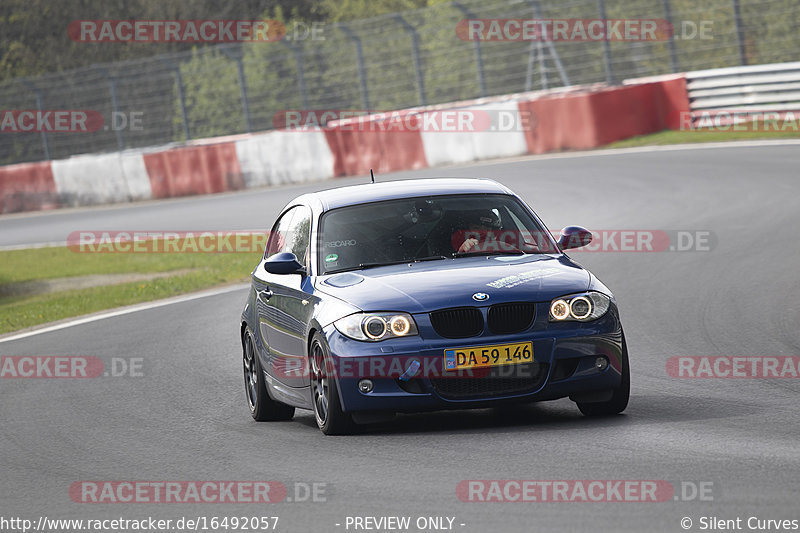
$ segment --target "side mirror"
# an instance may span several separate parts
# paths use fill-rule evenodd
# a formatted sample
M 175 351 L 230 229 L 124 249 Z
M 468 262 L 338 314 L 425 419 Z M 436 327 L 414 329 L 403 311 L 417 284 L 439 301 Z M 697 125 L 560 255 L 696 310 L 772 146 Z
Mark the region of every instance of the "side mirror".
M 578 248 L 588 245 L 592 240 L 592 235 L 590 231 L 580 226 L 568 226 L 561 230 L 561 234 L 558 240 L 559 247 L 563 250 Z
M 294 254 L 289 252 L 282 252 L 270 256 L 264 263 L 264 269 L 269 273 L 282 275 L 285 274 L 297 274 L 306 275 L 306 270 L 299 262 Z

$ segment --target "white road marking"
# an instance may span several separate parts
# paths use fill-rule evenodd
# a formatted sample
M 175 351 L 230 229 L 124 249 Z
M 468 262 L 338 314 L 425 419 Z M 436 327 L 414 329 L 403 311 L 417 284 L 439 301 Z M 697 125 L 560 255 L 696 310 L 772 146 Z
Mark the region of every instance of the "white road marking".
M 63 247 L 67 245 L 66 240 L 61 242 L 54 242 L 34 243 L 30 244 L 10 245 L 0 246 L 0 251 L 9 251 L 29 249 L 34 249 L 54 247 Z
M 244 283 L 224 287 L 148 302 L 90 315 L 19 333 L 12 333 L 0 338 L 0 343 L 8 342 L 84 324 L 137 312 L 166 306 L 237 291 L 248 288 L 249 284 Z

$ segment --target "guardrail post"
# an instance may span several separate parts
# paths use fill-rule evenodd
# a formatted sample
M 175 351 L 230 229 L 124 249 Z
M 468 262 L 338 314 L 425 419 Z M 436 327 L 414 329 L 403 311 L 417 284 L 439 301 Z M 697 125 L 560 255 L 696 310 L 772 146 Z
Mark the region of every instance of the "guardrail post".
M 353 32 L 350 28 L 343 24 L 342 23 L 339 27 L 354 43 L 356 51 L 360 83 L 360 89 L 363 108 L 366 111 L 370 109 L 365 64 L 363 54 L 362 43 L 360 37 Z
M 737 36 L 740 60 L 740 64 L 744 66 L 748 65 L 744 41 L 743 31 L 740 7 L 740 0 L 732 0 L 734 13 L 735 27 Z
M 419 97 L 419 105 L 426 106 L 427 102 L 424 80 L 421 64 L 419 48 L 419 38 L 416 29 L 399 14 L 395 13 L 393 16 L 403 27 L 409 34 L 411 38 L 412 56 L 414 64 L 416 81 Z
M 190 130 L 186 108 L 185 90 L 180 69 L 180 65 L 176 64 L 171 61 L 161 58 L 162 63 L 166 65 L 173 73 L 175 75 L 178 93 L 182 122 L 185 138 L 185 140 L 191 140 Z
M 485 98 L 486 94 L 485 76 L 480 43 L 480 39 L 477 37 L 473 39 L 477 73 L 480 96 Z M 469 19 L 475 18 L 474 14 L 460 2 L 454 1 L 453 0 L 452 5 L 462 12 Z
M 609 42 L 607 38 L 604 38 L 602 42 L 606 74 L 606 81 L 608 85 L 614 85 L 614 77 L 611 52 Z M 603 21 L 607 20 L 605 0 L 597 0 L 598 8 L 600 17 Z
M 674 25 L 668 41 L 668 45 L 670 56 L 671 73 L 678 73 L 678 66 L 674 33 Z M 671 0 L 663 0 L 665 16 L 665 19 L 672 25 L 671 4 Z
M 100 73 L 109 80 L 112 110 L 111 124 L 115 131 L 118 143 L 119 150 L 124 150 L 126 146 L 126 141 L 122 128 L 115 127 L 115 118 L 119 113 L 119 109 L 117 89 L 117 81 L 114 76 L 110 74 L 108 70 L 104 68 L 98 68 Z
M 225 56 L 234 61 L 236 64 L 241 97 L 243 113 L 245 121 L 245 126 L 248 133 L 252 131 L 251 124 L 245 74 L 243 66 L 243 54 L 240 47 L 235 50 L 236 51 L 226 48 L 220 48 L 220 50 Z
M 309 108 L 306 84 L 304 74 L 304 62 L 302 52 L 298 46 L 289 44 L 286 40 L 279 41 L 291 51 L 295 60 L 298 82 L 298 87 L 301 95 L 302 107 L 303 111 Z
M 33 92 L 36 102 L 37 111 L 41 113 L 43 112 L 42 95 L 42 91 L 28 80 L 24 78 L 22 81 L 28 89 Z M 50 148 L 46 130 L 42 128 L 41 135 L 44 157 L 45 160 L 50 160 Z

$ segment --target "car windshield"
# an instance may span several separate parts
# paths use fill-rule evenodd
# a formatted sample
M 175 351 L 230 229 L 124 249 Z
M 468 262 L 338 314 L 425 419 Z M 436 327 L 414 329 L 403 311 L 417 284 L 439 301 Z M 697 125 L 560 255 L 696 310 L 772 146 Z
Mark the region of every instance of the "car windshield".
M 410 198 L 377 202 L 333 209 L 321 217 L 319 242 L 320 272 L 324 274 L 399 263 L 456 258 L 473 255 L 552 253 L 557 251 L 551 239 L 515 196 L 501 194 L 471 194 L 461 195 Z

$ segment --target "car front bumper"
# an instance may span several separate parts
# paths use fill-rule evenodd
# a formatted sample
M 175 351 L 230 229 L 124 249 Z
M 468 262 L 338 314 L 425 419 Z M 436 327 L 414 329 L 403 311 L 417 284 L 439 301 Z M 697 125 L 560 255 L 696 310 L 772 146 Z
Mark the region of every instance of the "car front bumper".
M 356 341 L 345 337 L 331 325 L 323 330 L 331 350 L 342 409 L 348 412 L 392 411 L 407 412 L 484 407 L 512 402 L 526 402 L 552 400 L 569 396 L 585 400 L 620 386 L 622 372 L 623 334 L 616 307 L 612 305 L 604 316 L 592 322 L 551 323 L 547 321 L 548 304 L 537 304 L 537 318 L 527 331 L 511 335 L 494 335 L 487 333 L 466 339 L 444 339 L 435 335 L 426 315 L 414 315 L 421 335 L 372 343 Z M 493 370 L 475 369 L 473 377 L 459 376 L 443 370 L 445 349 L 512 343 L 532 341 L 534 365 L 511 365 Z M 368 392 L 359 391 L 359 383 L 368 378 L 373 388 Z M 605 357 L 609 365 L 602 370 L 596 367 L 598 357 Z M 420 369 L 412 377 L 409 369 L 416 360 Z M 485 382 L 511 375 L 513 381 Z M 501 372 L 493 377 L 486 374 Z

